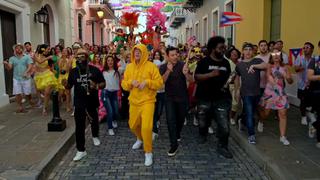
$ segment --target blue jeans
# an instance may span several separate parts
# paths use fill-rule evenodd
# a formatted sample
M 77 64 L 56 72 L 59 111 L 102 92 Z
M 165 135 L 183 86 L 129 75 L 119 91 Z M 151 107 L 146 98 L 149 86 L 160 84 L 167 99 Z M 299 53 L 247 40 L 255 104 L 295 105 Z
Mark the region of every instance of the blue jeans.
M 109 91 L 104 89 L 102 92 L 101 97 L 102 100 L 105 108 L 107 112 L 107 118 L 108 128 L 111 129 L 113 128 L 112 122 L 114 121 L 112 120 L 117 120 L 119 112 L 118 99 L 117 92 L 119 91 Z
M 255 135 L 255 128 L 254 130 L 255 125 L 254 114 L 257 108 L 260 98 L 260 96 L 258 95 L 256 96 L 242 96 L 243 105 L 243 109 L 245 114 L 246 124 L 248 131 L 248 136 Z
M 165 100 L 165 93 L 157 93 L 156 100 L 154 116 L 153 123 L 153 131 L 154 133 L 158 133 L 158 129 L 157 124 L 160 119 L 161 116 L 163 111 Z

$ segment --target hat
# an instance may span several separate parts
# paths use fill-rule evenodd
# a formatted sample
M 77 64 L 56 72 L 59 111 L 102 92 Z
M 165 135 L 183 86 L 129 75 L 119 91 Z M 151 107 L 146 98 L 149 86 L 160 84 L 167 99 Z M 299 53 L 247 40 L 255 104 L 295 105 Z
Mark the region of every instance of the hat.
M 244 43 L 243 47 L 241 48 L 243 49 L 248 48 L 252 48 L 253 50 L 253 44 L 249 43 Z
M 24 50 L 24 46 L 20 43 L 18 43 L 13 46 L 13 50 L 16 50 L 14 49 L 19 46 L 23 49 L 21 50 Z
M 78 43 L 74 43 L 72 46 L 73 49 L 77 49 L 81 48 L 81 45 Z
M 77 55 L 82 54 L 88 55 L 88 52 L 82 48 L 80 48 L 79 50 L 78 48 Z

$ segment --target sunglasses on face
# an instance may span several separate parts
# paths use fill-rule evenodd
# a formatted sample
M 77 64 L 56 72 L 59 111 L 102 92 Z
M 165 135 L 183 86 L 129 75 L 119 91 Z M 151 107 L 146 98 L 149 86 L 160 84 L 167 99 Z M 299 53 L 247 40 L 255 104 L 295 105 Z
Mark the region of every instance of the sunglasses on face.
M 245 48 L 242 50 L 247 51 L 252 51 L 254 49 L 250 48 Z
M 86 56 L 84 55 L 77 55 L 76 58 L 78 60 L 85 60 L 86 58 Z
M 275 53 L 271 53 L 272 56 L 280 56 L 281 54 L 281 52 L 277 52 Z

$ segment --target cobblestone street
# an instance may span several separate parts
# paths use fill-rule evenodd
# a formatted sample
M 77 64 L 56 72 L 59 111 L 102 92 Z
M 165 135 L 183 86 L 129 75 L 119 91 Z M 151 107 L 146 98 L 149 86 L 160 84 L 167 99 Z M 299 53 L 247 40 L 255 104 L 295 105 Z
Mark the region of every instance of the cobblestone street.
M 208 139 L 208 143 L 204 145 L 199 145 L 197 141 L 198 133 L 198 129 L 189 123 L 183 130 L 182 141 L 176 156 L 172 158 L 168 157 L 167 153 L 169 146 L 169 141 L 167 127 L 162 118 L 162 123 L 160 129 L 159 137 L 154 143 L 154 164 L 150 167 L 144 167 L 144 155 L 142 149 L 135 151 L 130 148 L 135 141 L 135 138 L 128 128 L 127 122 L 123 121 L 120 122 L 115 136 L 108 136 L 107 131 L 106 122 L 100 126 L 100 137 L 102 143 L 100 147 L 94 147 L 92 142 L 90 129 L 87 133 L 87 143 L 86 145 L 88 156 L 79 162 L 73 162 L 72 159 L 76 151 L 74 145 L 69 151 L 53 171 L 48 179 L 74 179 L 78 180 L 83 179 L 256 179 L 269 179 L 257 165 L 253 160 L 248 157 L 235 141 L 231 138 L 230 148 L 234 155 L 234 159 L 229 160 L 217 155 L 216 150 L 216 139 L 213 134 Z

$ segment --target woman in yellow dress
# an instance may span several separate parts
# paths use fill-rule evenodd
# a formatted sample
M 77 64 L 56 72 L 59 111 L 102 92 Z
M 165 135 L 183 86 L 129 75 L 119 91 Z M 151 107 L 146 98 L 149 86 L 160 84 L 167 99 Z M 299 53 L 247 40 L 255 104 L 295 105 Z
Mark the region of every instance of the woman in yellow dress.
M 66 95 L 66 106 L 67 112 L 71 112 L 72 109 L 71 104 L 71 93 L 69 89 L 65 89 L 63 85 L 62 86 L 62 81 L 68 79 L 69 72 L 71 68 L 70 65 L 70 60 L 68 57 L 68 53 L 66 48 L 65 47 L 62 51 L 61 57 L 59 63 L 59 68 L 60 72 L 58 81 L 59 83 L 59 90 L 60 99 L 62 99 L 62 96 Z
M 49 65 L 49 61 L 52 61 L 52 56 L 49 55 L 50 51 L 50 47 L 48 45 L 44 44 L 39 46 L 35 56 L 35 61 L 36 69 L 35 78 L 34 78 L 37 90 L 42 94 L 44 95 L 44 102 L 43 111 L 42 113 L 45 117 L 48 113 L 48 106 L 52 90 L 58 88 L 58 81 L 51 69 Z

